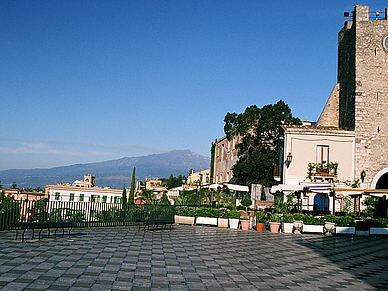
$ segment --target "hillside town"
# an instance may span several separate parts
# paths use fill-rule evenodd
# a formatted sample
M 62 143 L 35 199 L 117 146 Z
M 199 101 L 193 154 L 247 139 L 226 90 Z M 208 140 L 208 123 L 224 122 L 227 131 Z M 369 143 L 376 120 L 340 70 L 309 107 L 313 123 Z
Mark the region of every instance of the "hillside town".
M 362 252 L 368 253 L 368 245 L 387 256 L 386 243 L 388 229 L 388 7 L 384 13 L 371 15 L 368 6 L 356 5 L 351 15 L 346 14 L 344 25 L 338 34 L 338 63 L 337 82 L 331 92 L 322 92 L 328 95 L 327 101 L 317 121 L 302 120 L 292 115 L 291 110 L 282 100 L 259 108 L 252 106 L 242 113 L 228 113 L 225 118 L 224 137 L 215 137 L 210 149 L 211 159 L 210 169 L 192 170 L 177 177 L 147 177 L 144 182 L 136 178 L 134 167 L 131 184 L 119 189 L 97 186 L 98 177 L 93 173 L 87 173 L 74 182 L 45 185 L 44 189 L 18 189 L 16 182 L 12 188 L 1 188 L 0 229 L 7 231 L 7 248 L 17 243 L 23 251 L 22 243 L 51 242 L 40 247 L 50 252 L 49 244 L 64 241 L 57 249 L 63 248 L 86 237 L 85 242 L 95 248 L 102 243 L 101 252 L 120 252 L 118 257 L 108 257 L 112 261 L 87 269 L 86 274 L 96 272 L 97 268 L 108 268 L 113 273 L 112 260 L 120 261 L 116 267 L 127 265 L 129 274 L 141 268 L 145 286 L 134 278 L 131 286 L 122 284 L 125 290 L 155 290 L 161 286 L 168 290 L 175 290 L 170 277 L 177 276 L 185 290 L 273 290 L 279 289 L 300 290 L 356 290 L 351 281 L 360 277 L 354 276 L 342 287 L 345 267 L 332 273 L 325 269 L 323 276 L 337 279 L 336 283 L 319 280 L 321 289 L 310 289 L 314 282 L 298 282 L 295 274 L 275 276 L 270 283 L 257 282 L 253 279 L 266 270 L 266 264 L 280 253 L 280 257 L 268 264 L 277 266 L 277 272 L 284 272 L 284 266 L 311 263 L 317 271 L 319 265 L 332 266 L 336 260 L 332 255 L 341 256 L 339 248 L 349 249 L 348 259 L 356 269 L 357 249 L 350 249 L 358 238 L 364 239 Z M 266 245 L 266 258 L 249 260 L 260 244 Z M 179 273 L 168 277 L 165 268 L 170 255 L 177 257 L 172 268 Z M 302 256 L 316 249 L 322 250 L 331 259 L 321 263 L 321 254 L 306 258 Z M 244 270 L 255 266 L 249 278 L 237 272 L 233 265 L 238 262 Z M 129 248 L 135 246 L 139 254 L 124 263 L 119 257 L 125 257 Z M 377 282 L 370 290 L 386 290 L 387 277 Z M 201 287 L 196 288 L 185 274 L 185 267 Z M 85 290 L 98 290 L 99 286 L 85 283 Z M 233 285 L 228 285 L 229 272 L 235 272 Z M 286 276 L 291 276 L 298 286 L 286 283 Z M 284 254 L 283 246 L 293 248 L 293 254 Z M 222 251 L 213 247 L 219 239 L 222 243 Z M 226 265 L 213 273 L 213 269 L 219 263 Z M 305 265 L 298 270 L 308 278 Z M 375 238 L 380 247 L 365 240 Z M 214 281 L 222 272 L 224 281 Z M 277 277 L 281 278 L 283 286 L 276 285 Z M 361 284 L 360 290 L 369 290 L 369 286 Z M 206 285 L 207 280 L 213 280 L 214 286 Z M 207 259 L 202 256 L 201 250 L 206 250 Z M 151 278 L 162 277 L 156 284 Z M 270 245 L 280 248 L 271 252 Z M 98 258 L 92 261 L 85 265 L 90 267 Z M 326 248 L 324 238 L 330 242 Z M 157 263 L 161 275 L 155 269 Z M 386 275 L 386 263 L 382 271 Z M 113 290 L 113 282 L 107 290 Z

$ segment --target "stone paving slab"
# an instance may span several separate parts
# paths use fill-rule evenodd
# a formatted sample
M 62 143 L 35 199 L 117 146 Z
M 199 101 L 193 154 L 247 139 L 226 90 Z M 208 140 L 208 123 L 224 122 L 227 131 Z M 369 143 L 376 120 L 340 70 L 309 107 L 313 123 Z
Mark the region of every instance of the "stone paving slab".
M 364 237 L 280 234 L 273 234 L 267 231 L 262 232 L 225 229 L 202 226 L 176 226 L 170 231 L 142 232 L 133 227 L 97 228 L 73 229 L 71 238 L 47 239 L 22 242 L 13 240 L 16 234 L 12 231 L 0 231 L 0 289 L 5 290 L 177 290 L 310 290 L 388 290 L 388 237 Z

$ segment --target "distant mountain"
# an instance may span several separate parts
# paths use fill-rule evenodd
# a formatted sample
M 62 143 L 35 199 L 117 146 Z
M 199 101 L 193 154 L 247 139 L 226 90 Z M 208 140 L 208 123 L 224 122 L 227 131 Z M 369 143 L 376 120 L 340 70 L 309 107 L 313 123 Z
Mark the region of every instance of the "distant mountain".
M 118 189 L 122 189 L 124 183 L 129 187 L 131 182 L 133 167 L 136 167 L 136 178 L 144 181 L 146 177 L 157 178 L 167 178 L 172 174 L 175 176 L 181 175 L 187 176 L 188 171 L 192 168 L 197 171 L 210 168 L 210 158 L 199 155 L 188 150 L 174 150 L 167 153 L 136 157 L 129 158 L 125 157 L 120 159 L 94 163 L 78 164 L 68 166 L 45 169 L 29 169 L 25 170 L 19 169 L 0 171 L 0 181 L 4 188 L 9 188 L 14 181 L 19 188 L 29 187 L 34 188 L 39 187 L 43 188 L 45 185 L 63 183 L 72 183 L 76 180 L 83 180 L 84 174 L 91 174 L 96 176 L 96 186 L 103 187 L 109 187 Z

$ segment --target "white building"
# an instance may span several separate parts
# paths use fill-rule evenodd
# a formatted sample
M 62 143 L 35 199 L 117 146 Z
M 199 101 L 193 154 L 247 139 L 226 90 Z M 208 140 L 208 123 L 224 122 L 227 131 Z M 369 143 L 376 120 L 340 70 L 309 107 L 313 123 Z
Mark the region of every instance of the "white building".
M 45 188 L 46 197 L 48 197 L 49 201 L 74 202 L 115 203 L 121 203 L 122 194 L 122 190 L 115 189 L 111 189 L 108 187 L 102 188 L 98 187 L 94 187 L 94 181 L 95 177 L 90 175 L 84 175 L 84 181 L 80 181 L 76 180 L 72 185 L 67 184 L 65 185 L 60 184 L 58 185 L 46 185 Z

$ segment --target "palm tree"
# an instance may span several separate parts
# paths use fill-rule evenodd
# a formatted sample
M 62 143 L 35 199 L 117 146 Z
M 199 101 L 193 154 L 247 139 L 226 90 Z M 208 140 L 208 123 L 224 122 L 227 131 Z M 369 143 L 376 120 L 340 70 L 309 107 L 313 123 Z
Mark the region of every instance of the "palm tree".
M 143 188 L 139 194 L 138 195 L 141 201 L 145 201 L 147 205 L 148 204 L 151 203 L 154 199 L 154 195 L 153 190 L 148 190 L 150 189 Z

